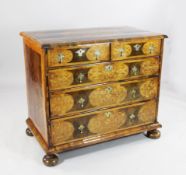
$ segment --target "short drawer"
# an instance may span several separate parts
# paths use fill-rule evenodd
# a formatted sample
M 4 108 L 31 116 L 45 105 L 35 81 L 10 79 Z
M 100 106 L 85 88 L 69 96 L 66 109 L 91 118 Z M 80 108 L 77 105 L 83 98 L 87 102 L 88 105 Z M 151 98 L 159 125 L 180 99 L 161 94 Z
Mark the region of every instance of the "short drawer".
M 59 92 L 54 92 L 50 94 L 50 114 L 52 118 L 58 117 L 62 117 L 71 116 L 72 114 L 76 114 L 80 112 L 86 112 L 103 108 L 104 107 L 110 107 L 123 104 L 136 102 L 149 99 L 156 98 L 158 93 L 159 83 L 158 78 L 149 78 L 151 79 L 146 79 L 120 83 L 112 83 L 105 85 L 101 85 L 85 87 L 83 89 L 79 88 L 76 88 Z
M 89 114 L 79 115 L 73 118 L 63 119 L 56 119 L 51 121 L 51 136 L 53 145 L 59 145 L 64 143 L 73 141 L 78 140 L 84 140 L 88 141 L 88 140 L 93 138 L 95 139 L 103 134 L 110 133 L 116 131 L 122 130 L 128 128 L 146 124 L 154 123 L 156 120 L 156 108 L 157 104 L 155 100 L 145 102 L 134 105 L 122 107 L 106 110 L 100 112 L 96 112 Z
M 142 40 L 136 40 L 128 42 L 122 41 L 118 41 L 112 42 L 111 47 L 111 59 L 114 60 L 120 60 L 137 57 L 146 56 L 151 56 L 160 55 L 161 49 L 161 40 L 159 39 L 152 39 L 150 40 L 144 39 Z
M 159 58 L 153 57 L 149 58 L 139 60 L 121 61 L 105 63 L 101 63 L 97 64 L 82 66 L 78 68 L 65 68 L 61 69 L 49 70 L 48 75 L 49 89 L 52 90 L 57 90 L 76 86 L 76 87 L 84 85 L 100 83 L 130 79 L 138 78 L 146 76 L 157 75 L 159 74 L 160 65 Z
M 83 63 L 87 63 L 103 61 L 108 61 L 110 58 L 110 44 L 108 43 L 100 43 L 98 44 L 90 44 L 73 46 L 69 46 L 57 47 L 53 49 L 49 49 L 48 52 L 48 65 L 49 67 L 62 66 L 79 64 Z

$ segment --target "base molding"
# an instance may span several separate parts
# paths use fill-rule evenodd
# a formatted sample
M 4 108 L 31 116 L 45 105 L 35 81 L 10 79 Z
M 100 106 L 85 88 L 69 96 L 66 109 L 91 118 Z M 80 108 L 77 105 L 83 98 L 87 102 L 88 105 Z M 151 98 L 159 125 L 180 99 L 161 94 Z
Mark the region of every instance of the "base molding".
M 39 143 L 45 152 L 48 154 L 60 153 L 66 151 L 79 148 L 88 146 L 116 139 L 131 135 L 133 135 L 141 133 L 148 131 L 151 131 L 162 127 L 162 125 L 161 124 L 157 122 L 155 123 L 138 126 L 121 130 L 110 133 L 104 134 L 100 137 L 94 137 L 70 142 L 55 146 L 49 147 L 39 132 L 30 118 L 29 117 L 26 121 L 27 124 L 33 134 L 36 138 Z

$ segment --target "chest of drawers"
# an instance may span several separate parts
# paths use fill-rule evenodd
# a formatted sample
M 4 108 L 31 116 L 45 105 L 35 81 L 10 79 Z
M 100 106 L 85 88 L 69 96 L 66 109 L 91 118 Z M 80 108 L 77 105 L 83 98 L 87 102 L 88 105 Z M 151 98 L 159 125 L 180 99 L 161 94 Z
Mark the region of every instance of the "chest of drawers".
M 32 32 L 21 32 L 22 38 L 23 36 L 26 73 L 28 104 L 28 118 L 26 121 L 28 127 L 25 132 L 30 136 L 34 135 L 46 153 L 43 159 L 44 164 L 48 166 L 53 166 L 57 164 L 58 160 L 57 153 L 98 143 L 130 135 L 144 132 L 147 137 L 152 138 L 160 138 L 160 132 L 156 129 L 162 126 L 157 120 L 161 70 L 163 49 L 163 44 L 165 35 L 153 33 L 129 27 L 119 27 L 117 28 L 99 28 L 87 29 L 46 31 Z

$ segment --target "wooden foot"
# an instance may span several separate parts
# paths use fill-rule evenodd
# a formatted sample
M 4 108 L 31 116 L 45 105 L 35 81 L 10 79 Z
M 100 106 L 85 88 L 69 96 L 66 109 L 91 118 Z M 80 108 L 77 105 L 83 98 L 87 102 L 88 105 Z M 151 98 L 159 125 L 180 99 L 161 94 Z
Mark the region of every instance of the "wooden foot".
M 54 154 L 48 154 L 44 156 L 43 159 L 43 163 L 47 166 L 51 167 L 57 165 L 58 161 L 58 156 Z
M 29 136 L 33 136 L 33 135 L 30 129 L 28 127 L 26 130 L 26 134 Z
M 156 139 L 160 138 L 161 133 L 160 132 L 159 130 L 155 129 L 154 130 L 148 131 L 147 132 L 145 135 L 147 135 L 145 136 L 152 139 Z

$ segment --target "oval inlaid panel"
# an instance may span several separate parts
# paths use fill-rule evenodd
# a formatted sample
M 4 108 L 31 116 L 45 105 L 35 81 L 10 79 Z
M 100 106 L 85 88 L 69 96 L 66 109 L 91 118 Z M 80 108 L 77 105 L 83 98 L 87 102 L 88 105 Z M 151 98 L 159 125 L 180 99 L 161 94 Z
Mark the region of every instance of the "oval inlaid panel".
M 112 45 L 112 60 L 121 60 L 129 56 L 132 52 L 132 47 L 130 45 L 123 42 L 113 42 Z
M 143 46 L 142 50 L 144 54 L 149 55 L 155 55 L 160 53 L 160 44 L 161 40 L 153 40 L 146 42 Z
M 156 73 L 158 73 L 159 69 L 159 59 L 153 58 L 149 58 L 151 59 L 148 59 L 142 62 L 141 64 L 141 68 L 140 70 L 141 74 L 146 75 L 152 75 Z
M 109 45 L 107 44 L 101 44 L 99 45 L 95 45 L 90 47 L 87 52 L 86 55 L 88 60 L 92 61 L 97 60 L 108 60 L 110 55 L 109 52 Z
M 74 101 L 72 96 L 67 94 L 54 94 L 56 95 L 52 95 L 50 100 L 50 104 L 51 114 L 54 115 L 59 114 L 57 115 L 64 114 L 72 108 L 74 104 Z
M 60 65 L 58 64 L 62 65 L 66 65 L 64 64 L 71 62 L 73 58 L 73 54 L 72 51 L 65 49 L 56 49 L 58 48 L 51 50 L 48 51 L 48 65 L 51 66 Z
M 90 119 L 88 124 L 88 128 L 91 133 L 102 133 L 107 132 L 118 129 L 119 128 L 126 123 L 127 116 L 125 112 L 113 111 L 112 111 L 110 112 L 101 113 L 94 117 Z
M 147 103 L 141 107 L 138 113 L 138 117 L 140 121 L 145 122 L 153 122 L 155 121 L 156 113 L 156 103 L 155 101 L 151 101 Z
M 61 69 L 57 69 L 59 70 L 51 70 L 49 74 L 49 87 L 54 90 L 55 89 L 63 88 L 67 87 L 72 84 L 74 80 L 73 75 L 73 73 L 69 71 Z
M 121 80 L 128 76 L 129 70 L 128 65 L 122 62 L 117 62 L 119 63 L 115 63 L 108 65 L 98 65 L 90 69 L 88 73 L 88 79 L 94 82 L 107 81 Z
M 51 123 L 52 139 L 53 144 L 61 143 L 67 140 L 72 138 L 73 136 L 74 131 L 74 127 L 72 123 L 67 121 L 55 120 L 54 119 Z
M 141 84 L 140 87 L 140 93 L 143 97 L 148 98 L 153 98 L 157 96 L 158 86 L 158 80 L 156 79 L 150 79 L 152 80 L 148 80 Z
M 124 86 L 116 85 L 110 85 L 112 86 L 102 87 L 98 88 L 92 91 L 89 96 L 89 101 L 92 106 L 103 106 L 115 104 L 119 104 L 121 102 L 126 98 L 127 94 L 127 90 Z

